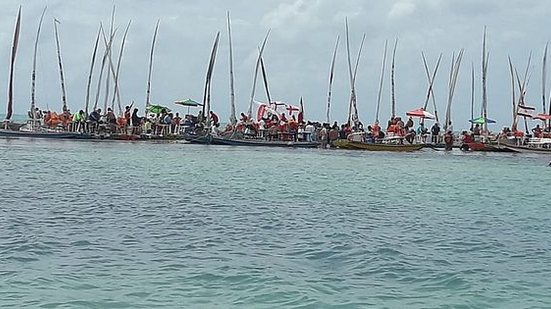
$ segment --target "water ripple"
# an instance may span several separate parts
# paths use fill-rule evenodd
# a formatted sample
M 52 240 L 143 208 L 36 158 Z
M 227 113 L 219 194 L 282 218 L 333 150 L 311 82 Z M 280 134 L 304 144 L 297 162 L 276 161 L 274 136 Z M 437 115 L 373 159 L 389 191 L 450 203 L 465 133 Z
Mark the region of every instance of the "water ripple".
M 506 157 L 502 155 L 443 154 L 427 151 L 403 155 L 321 150 L 270 150 L 155 143 L 101 143 L 17 140 L 0 140 L 0 163 L 9 177 L 0 178 L 0 306 L 54 308 L 82 307 L 103 308 L 201 307 L 308 308 L 551 308 L 550 285 L 551 234 L 548 198 L 543 192 L 551 181 L 551 174 L 541 172 L 541 157 Z M 533 177 L 540 180 L 532 190 L 503 179 L 526 182 Z M 51 168 L 63 161 L 63 168 Z

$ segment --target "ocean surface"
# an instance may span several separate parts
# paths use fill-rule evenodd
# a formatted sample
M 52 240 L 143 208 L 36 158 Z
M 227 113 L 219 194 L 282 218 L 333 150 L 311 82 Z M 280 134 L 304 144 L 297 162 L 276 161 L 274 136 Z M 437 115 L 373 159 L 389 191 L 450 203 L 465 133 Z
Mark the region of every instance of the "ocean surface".
M 170 143 L 87 141 L 50 141 L 27 139 L 0 139 L 0 308 L 420 308 L 551 308 L 551 167 L 547 167 L 551 157 L 538 155 L 482 154 L 425 150 L 409 154 L 377 153 L 315 149 L 311 150 L 223 147 Z

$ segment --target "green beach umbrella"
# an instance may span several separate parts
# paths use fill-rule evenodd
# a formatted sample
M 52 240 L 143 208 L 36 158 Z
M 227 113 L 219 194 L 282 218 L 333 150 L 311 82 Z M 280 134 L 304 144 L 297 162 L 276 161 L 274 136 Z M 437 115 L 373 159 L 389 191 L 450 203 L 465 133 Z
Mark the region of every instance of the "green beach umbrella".
M 163 111 L 168 112 L 172 111 L 167 107 L 159 105 L 150 105 L 147 107 L 147 111 L 151 113 L 157 114 L 161 114 Z
M 202 106 L 202 104 L 201 104 L 196 101 L 192 99 L 185 99 L 187 100 L 183 100 L 175 101 L 175 104 L 188 107 L 193 107 Z
M 186 99 L 184 100 L 175 101 L 175 104 L 187 107 L 187 113 L 189 116 L 190 112 L 190 107 L 196 107 L 204 105 L 192 99 Z
M 471 120 L 468 121 L 474 124 L 484 124 L 486 123 L 491 124 L 496 123 L 496 121 L 482 116 Z

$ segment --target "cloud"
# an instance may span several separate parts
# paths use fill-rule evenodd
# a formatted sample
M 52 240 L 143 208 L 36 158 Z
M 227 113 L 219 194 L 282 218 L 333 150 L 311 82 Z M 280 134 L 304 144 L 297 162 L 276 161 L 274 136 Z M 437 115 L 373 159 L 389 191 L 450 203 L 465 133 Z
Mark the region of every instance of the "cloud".
M 388 18 L 397 19 L 409 16 L 410 15 L 415 12 L 416 8 L 416 5 L 410 0 L 401 0 L 393 5 L 388 15 L 390 17 Z
M 171 105 L 174 100 L 185 97 L 201 100 L 208 61 L 216 32 L 221 31 L 221 41 L 212 84 L 212 105 L 223 120 L 229 117 L 228 47 L 225 18 L 227 9 L 232 13 L 235 74 L 238 110 L 243 111 L 248 107 L 258 46 L 269 27 L 273 30 L 264 54 L 272 98 L 293 103 L 303 96 L 309 118 L 324 120 L 330 60 L 336 36 L 341 34 L 341 46 L 338 52 L 334 84 L 331 116 L 340 121 L 347 119 L 349 86 L 344 38 L 344 18 L 349 17 L 351 48 L 356 51 L 363 33 L 368 34 L 357 78 L 358 106 L 361 120 L 372 121 L 375 109 L 384 41 L 399 37 L 396 67 L 397 110 L 401 112 L 418 107 L 426 96 L 426 78 L 419 51 L 424 50 L 432 66 L 441 52 L 444 56 L 434 89 L 441 115 L 446 104 L 448 71 L 452 53 L 464 47 L 466 52 L 454 100 L 454 122 L 460 127 L 470 116 L 470 64 L 474 61 L 477 75 L 476 90 L 476 110 L 480 110 L 480 90 L 479 69 L 483 26 L 488 25 L 488 44 L 491 54 L 488 82 L 490 116 L 504 123 L 510 122 L 510 90 L 507 56 L 511 55 L 513 62 L 521 67 L 526 61 L 530 50 L 534 50 L 533 80 L 527 90 L 528 102 L 540 102 L 541 84 L 541 51 L 546 41 L 551 40 L 551 29 L 547 27 L 551 1 L 525 0 L 510 0 L 506 7 L 501 0 L 430 0 L 342 1 L 337 4 L 334 0 L 266 0 L 252 2 L 248 0 L 216 0 L 202 1 L 180 0 L 107 0 L 85 1 L 38 0 L 24 2 L 22 29 L 16 67 L 15 112 L 24 115 L 29 106 L 32 54 L 38 18 L 44 6 L 49 4 L 38 51 L 37 101 L 41 108 L 61 109 L 61 97 L 52 22 L 54 17 L 61 19 L 60 33 L 69 105 L 73 111 L 84 106 L 88 69 L 97 28 L 100 21 L 108 22 L 113 2 L 117 5 L 116 23 L 121 32 L 129 19 L 133 20 L 124 54 L 121 70 L 120 87 L 123 104 L 134 100 L 143 110 L 150 45 L 155 23 L 160 17 L 161 23 L 154 62 L 152 97 L 153 102 Z M 9 57 L 15 17 L 20 1 L 6 0 L 0 2 L 0 68 L 0 98 L 6 98 Z M 388 77 L 384 83 L 381 120 L 390 114 L 390 82 Z M 262 81 L 258 79 L 256 98 L 265 99 Z M 96 64 L 92 98 L 96 95 L 96 86 L 100 65 Z M 120 33 L 114 46 L 118 51 L 121 37 Z M 0 113 L 5 112 L 5 105 L 0 104 Z

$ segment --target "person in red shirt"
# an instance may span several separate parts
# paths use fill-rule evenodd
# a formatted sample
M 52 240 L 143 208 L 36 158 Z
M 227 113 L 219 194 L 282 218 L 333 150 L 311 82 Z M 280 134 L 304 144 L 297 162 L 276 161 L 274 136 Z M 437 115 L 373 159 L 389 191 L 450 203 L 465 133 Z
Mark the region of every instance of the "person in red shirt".
M 210 115 L 211 119 L 213 125 L 216 126 L 219 124 L 219 119 L 218 115 L 217 115 L 212 111 L 210 111 Z

